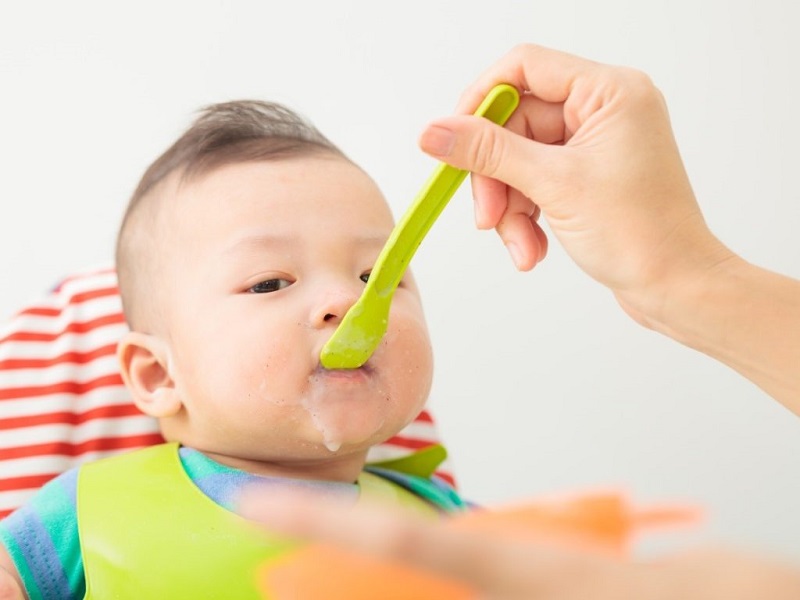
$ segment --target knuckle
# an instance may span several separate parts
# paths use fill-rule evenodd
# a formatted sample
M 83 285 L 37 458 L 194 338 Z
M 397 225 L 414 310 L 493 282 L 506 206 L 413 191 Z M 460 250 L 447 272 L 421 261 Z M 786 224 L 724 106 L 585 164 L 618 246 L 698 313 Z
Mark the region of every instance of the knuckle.
M 631 99 L 644 103 L 663 103 L 663 96 L 648 74 L 637 69 L 625 67 L 619 67 L 618 72 L 620 87 L 626 91 L 626 95 Z
M 509 55 L 517 59 L 521 59 L 522 58 L 531 52 L 534 47 L 533 44 L 527 43 L 518 43 L 511 48 Z
M 502 139 L 497 130 L 493 127 L 482 127 L 474 137 L 468 151 L 468 160 L 472 170 L 486 176 L 493 177 L 497 174 L 502 164 L 503 158 L 505 151 Z
M 519 43 L 513 46 L 509 53 L 513 57 L 519 62 L 526 58 L 528 58 L 532 55 L 536 54 L 541 48 L 541 46 L 529 42 L 527 43 Z
M 402 560 L 411 560 L 419 553 L 421 542 L 419 531 L 414 527 L 401 524 L 395 524 L 394 526 L 386 528 L 383 533 L 381 544 L 382 548 L 382 552 L 385 556 Z
M 629 67 L 619 67 L 620 75 L 632 86 L 646 87 L 653 85 L 650 77 L 645 72 L 635 68 Z

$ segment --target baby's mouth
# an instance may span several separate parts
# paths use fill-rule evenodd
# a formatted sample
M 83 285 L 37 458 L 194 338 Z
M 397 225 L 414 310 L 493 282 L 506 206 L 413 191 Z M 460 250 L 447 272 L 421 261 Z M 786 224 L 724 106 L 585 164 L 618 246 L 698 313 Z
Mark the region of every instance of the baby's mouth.
M 345 378 L 351 377 L 352 378 L 368 376 L 374 372 L 372 365 L 368 362 L 360 367 L 353 369 L 331 369 L 325 368 L 320 362 L 315 370 L 315 375 L 324 376 L 333 376 Z

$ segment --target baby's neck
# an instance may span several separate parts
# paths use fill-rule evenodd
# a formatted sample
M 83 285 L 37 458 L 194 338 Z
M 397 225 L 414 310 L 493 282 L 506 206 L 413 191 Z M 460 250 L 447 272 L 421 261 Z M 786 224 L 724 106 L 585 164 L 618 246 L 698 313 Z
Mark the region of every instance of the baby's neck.
M 211 459 L 221 464 L 256 475 L 294 479 L 328 481 L 354 483 L 358 478 L 366 462 L 366 452 L 361 452 L 341 455 L 323 459 L 292 459 L 269 461 L 261 461 L 227 455 L 198 449 Z

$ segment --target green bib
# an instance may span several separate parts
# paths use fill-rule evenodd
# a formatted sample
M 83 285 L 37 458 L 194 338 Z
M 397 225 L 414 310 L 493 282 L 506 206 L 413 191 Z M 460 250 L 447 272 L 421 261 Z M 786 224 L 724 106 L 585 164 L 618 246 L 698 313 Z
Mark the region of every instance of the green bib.
M 80 470 L 77 488 L 77 510 L 80 541 L 86 580 L 86 599 L 172 599 L 187 598 L 264 599 L 256 587 L 256 570 L 266 561 L 297 547 L 296 543 L 268 534 L 253 524 L 217 504 L 196 487 L 181 465 L 177 444 L 164 444 L 84 465 Z M 359 478 L 360 499 L 397 503 L 432 517 L 439 514 L 433 506 L 407 490 L 378 476 L 363 472 Z

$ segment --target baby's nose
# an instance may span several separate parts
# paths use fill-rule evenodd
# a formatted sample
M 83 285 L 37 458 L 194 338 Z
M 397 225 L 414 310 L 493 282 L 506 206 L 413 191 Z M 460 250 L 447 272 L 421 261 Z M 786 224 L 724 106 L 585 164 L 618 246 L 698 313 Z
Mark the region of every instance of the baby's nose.
M 338 324 L 342 320 L 349 309 L 357 300 L 359 296 L 360 291 L 354 287 L 351 289 L 346 289 L 340 288 L 328 290 L 324 293 L 320 302 L 315 306 L 311 320 L 313 326 L 318 327 L 333 324 Z

